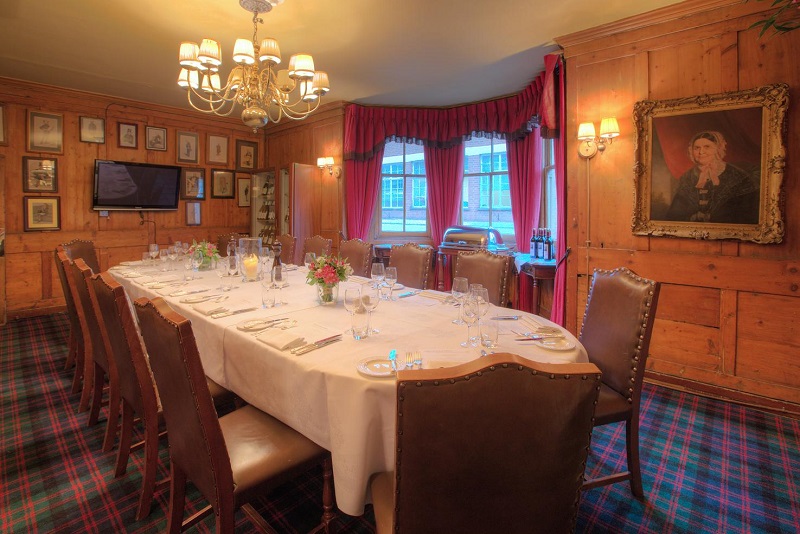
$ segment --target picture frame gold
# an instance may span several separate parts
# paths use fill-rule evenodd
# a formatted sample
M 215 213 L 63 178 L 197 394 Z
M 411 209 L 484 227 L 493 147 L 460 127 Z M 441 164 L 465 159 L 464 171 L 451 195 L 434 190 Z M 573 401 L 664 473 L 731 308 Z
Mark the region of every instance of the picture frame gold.
M 47 113 L 38 111 L 28 110 L 27 131 L 27 151 L 59 154 L 63 154 L 63 115 L 54 113 Z
M 23 197 L 24 227 L 24 231 L 49 231 L 60 230 L 61 226 L 60 213 L 60 197 L 55 196 L 51 197 Z
M 53 158 L 32 157 L 24 156 L 22 164 L 23 192 L 57 192 L 58 188 L 57 175 L 57 159 Z
M 774 84 L 748 90 L 657 101 L 646 100 L 635 103 L 633 117 L 636 130 L 634 176 L 634 207 L 631 229 L 635 235 L 668 236 L 708 240 L 730 239 L 760 243 L 781 243 L 784 233 L 782 189 L 785 159 L 784 143 L 789 93 L 788 84 Z

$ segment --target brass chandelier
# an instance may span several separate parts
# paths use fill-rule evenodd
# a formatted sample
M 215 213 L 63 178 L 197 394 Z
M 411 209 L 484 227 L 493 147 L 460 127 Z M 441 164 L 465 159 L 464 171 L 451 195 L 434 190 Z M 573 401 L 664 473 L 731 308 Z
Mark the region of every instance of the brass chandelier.
M 253 40 L 237 39 L 234 46 L 233 60 L 236 64 L 229 74 L 225 85 L 221 87 L 219 71 L 222 63 L 219 43 L 212 39 L 203 39 L 199 45 L 193 42 L 181 42 L 179 63 L 181 68 L 177 84 L 186 90 L 189 103 L 197 111 L 229 117 L 238 103 L 243 109 L 241 116 L 243 122 L 255 131 L 271 122 L 277 123 L 284 117 L 294 120 L 302 120 L 319 107 L 321 99 L 330 89 L 327 72 L 315 71 L 312 55 L 306 54 L 291 55 L 287 69 L 276 70 L 282 60 L 277 40 L 267 37 L 259 43 L 257 35 L 258 24 L 264 22 L 258 15 L 269 11 L 284 0 L 239 0 L 240 6 L 253 14 Z

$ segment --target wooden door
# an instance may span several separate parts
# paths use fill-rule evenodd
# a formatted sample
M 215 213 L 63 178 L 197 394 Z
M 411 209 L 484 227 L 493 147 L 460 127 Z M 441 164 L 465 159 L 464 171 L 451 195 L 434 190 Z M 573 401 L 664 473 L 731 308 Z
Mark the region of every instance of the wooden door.
M 298 264 L 302 263 L 303 244 L 305 239 L 314 235 L 317 227 L 315 220 L 318 216 L 318 208 L 320 201 L 318 194 L 318 189 L 315 178 L 319 172 L 316 166 L 294 163 L 292 169 L 291 233 L 296 237 L 295 258 L 293 263 Z

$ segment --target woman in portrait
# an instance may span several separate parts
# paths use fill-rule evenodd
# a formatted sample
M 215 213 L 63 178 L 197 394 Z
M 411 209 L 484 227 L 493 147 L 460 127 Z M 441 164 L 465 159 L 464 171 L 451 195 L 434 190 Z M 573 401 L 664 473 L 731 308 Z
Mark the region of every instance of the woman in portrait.
M 746 224 L 757 224 L 759 219 L 759 181 L 740 168 L 725 161 L 727 143 L 721 133 L 716 131 L 703 131 L 693 137 L 688 147 L 689 157 L 695 165 L 680 177 L 678 187 L 666 216 L 666 220 L 696 222 Z

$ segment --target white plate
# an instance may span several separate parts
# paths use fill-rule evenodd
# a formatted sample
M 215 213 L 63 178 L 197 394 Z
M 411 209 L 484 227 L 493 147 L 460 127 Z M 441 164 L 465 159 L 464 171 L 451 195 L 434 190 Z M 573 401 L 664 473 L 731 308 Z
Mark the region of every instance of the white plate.
M 271 324 L 268 320 L 264 319 L 258 319 L 254 320 L 248 320 L 238 324 L 236 327 L 238 330 L 246 332 L 255 332 L 263 330 L 271 326 Z
M 405 287 L 403 284 L 395 283 L 395 284 L 393 287 L 393 291 L 395 291 L 405 289 Z M 383 287 L 388 288 L 389 286 L 384 281 L 383 286 Z
M 390 360 L 381 358 L 369 358 L 362 361 L 358 364 L 357 369 L 361 374 L 370 377 L 374 377 L 385 378 L 394 376 L 394 372 L 392 369 Z
M 118 265 L 127 266 L 137 266 L 142 264 L 142 260 L 136 260 L 134 261 L 123 261 Z
M 575 348 L 575 343 L 569 340 L 561 338 L 554 338 L 550 339 L 534 340 L 533 343 L 542 348 L 550 350 L 559 351 L 564 351 L 571 350 Z

